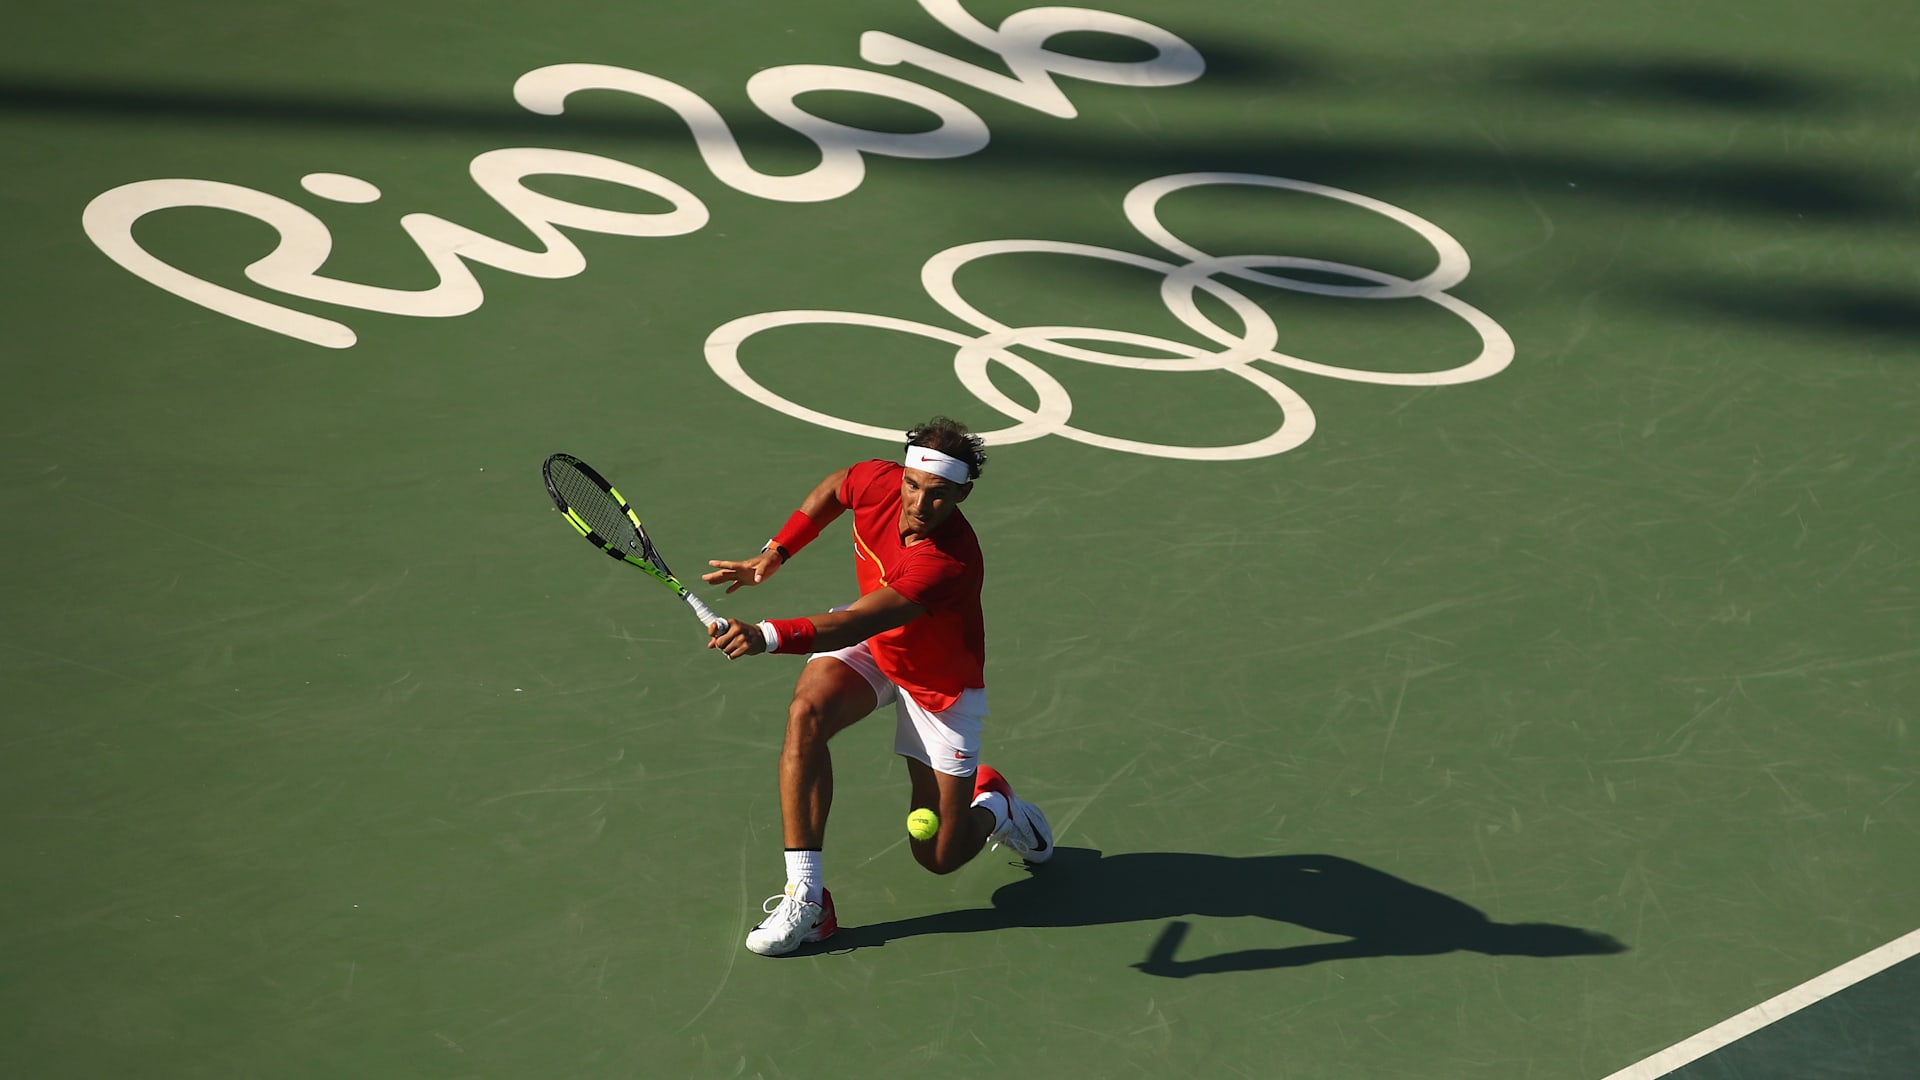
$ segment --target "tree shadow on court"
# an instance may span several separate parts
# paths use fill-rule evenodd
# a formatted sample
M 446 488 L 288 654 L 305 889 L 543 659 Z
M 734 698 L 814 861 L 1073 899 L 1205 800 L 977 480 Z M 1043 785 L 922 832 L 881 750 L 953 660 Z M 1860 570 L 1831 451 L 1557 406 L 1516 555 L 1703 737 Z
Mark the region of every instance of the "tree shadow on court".
M 1694 106 L 1767 112 L 1843 106 L 1842 94 L 1819 78 L 1728 58 L 1693 55 L 1629 55 L 1597 53 L 1494 57 L 1490 65 L 1494 79 L 1551 94 L 1592 101 L 1615 101 L 1656 106 Z
M 1329 855 L 1278 855 L 1239 858 L 1195 853 L 1147 852 L 1106 856 L 1094 849 L 1060 847 L 1051 861 L 1029 869 L 1030 877 L 997 889 L 987 907 L 846 928 L 815 951 L 836 952 L 875 947 L 921 935 L 989 932 L 1013 928 L 1070 927 L 1168 920 L 1136 969 L 1153 976 L 1174 977 L 1295 967 L 1326 961 L 1379 956 L 1424 956 L 1459 951 L 1542 957 L 1614 954 L 1628 947 L 1608 935 L 1574 927 L 1536 923 L 1502 924 L 1456 899 L 1352 861 Z M 1192 916 L 1264 918 L 1346 938 L 1342 941 L 1241 951 L 1184 959 L 1178 956 Z
M 1639 289 L 1648 301 L 1685 311 L 1705 308 L 1744 323 L 1781 325 L 1793 328 L 1839 332 L 1851 335 L 1885 335 L 1920 339 L 1920 296 L 1879 284 L 1780 283 L 1696 276 L 1691 278 L 1652 278 Z

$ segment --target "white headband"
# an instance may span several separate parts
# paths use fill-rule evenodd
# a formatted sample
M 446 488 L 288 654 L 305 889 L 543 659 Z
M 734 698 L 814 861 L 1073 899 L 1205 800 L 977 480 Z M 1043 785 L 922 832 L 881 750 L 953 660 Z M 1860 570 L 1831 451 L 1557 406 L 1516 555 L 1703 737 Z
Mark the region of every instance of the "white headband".
M 927 447 L 913 445 L 906 448 L 904 466 L 931 473 L 957 484 L 965 484 L 969 482 L 970 465 L 962 460 Z

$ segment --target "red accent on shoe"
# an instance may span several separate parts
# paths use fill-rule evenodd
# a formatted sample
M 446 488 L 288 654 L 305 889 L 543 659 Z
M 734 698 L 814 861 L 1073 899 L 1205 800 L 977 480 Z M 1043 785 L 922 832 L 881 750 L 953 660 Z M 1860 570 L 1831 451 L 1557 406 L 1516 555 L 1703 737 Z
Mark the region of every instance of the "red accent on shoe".
M 976 770 L 975 798 L 989 791 L 999 792 L 1011 802 L 1013 796 L 1011 786 L 997 770 L 990 766 L 981 763 Z
M 838 924 L 831 892 L 823 889 L 821 904 L 823 918 L 807 940 L 817 942 L 830 937 L 837 932 Z

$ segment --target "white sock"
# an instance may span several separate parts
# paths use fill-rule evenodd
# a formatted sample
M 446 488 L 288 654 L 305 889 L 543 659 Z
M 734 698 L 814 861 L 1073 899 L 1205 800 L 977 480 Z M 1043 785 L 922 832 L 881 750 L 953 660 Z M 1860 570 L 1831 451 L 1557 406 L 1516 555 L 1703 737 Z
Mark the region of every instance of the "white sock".
M 994 833 L 998 833 L 1005 828 L 1010 812 L 1010 808 L 1007 798 L 998 791 L 988 791 L 977 795 L 972 804 L 973 807 L 984 807 L 992 814 L 994 821 Z
M 824 890 L 822 882 L 822 867 L 823 851 L 789 849 L 784 852 L 789 892 L 801 900 L 820 903 Z

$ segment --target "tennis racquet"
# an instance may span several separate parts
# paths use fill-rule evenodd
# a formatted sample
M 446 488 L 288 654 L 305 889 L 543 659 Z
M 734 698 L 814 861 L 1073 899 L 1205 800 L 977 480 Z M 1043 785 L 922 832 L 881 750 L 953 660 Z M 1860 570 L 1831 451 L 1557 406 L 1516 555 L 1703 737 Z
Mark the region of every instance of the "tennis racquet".
M 570 454 L 556 453 L 548 457 L 541 468 L 547 489 L 557 507 L 580 534 L 607 555 L 637 567 L 672 590 L 703 622 L 724 632 L 729 626 L 674 576 L 629 503 L 600 473 Z

